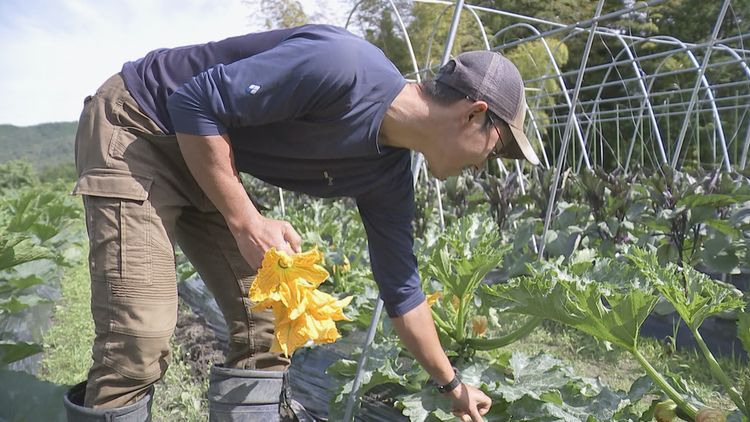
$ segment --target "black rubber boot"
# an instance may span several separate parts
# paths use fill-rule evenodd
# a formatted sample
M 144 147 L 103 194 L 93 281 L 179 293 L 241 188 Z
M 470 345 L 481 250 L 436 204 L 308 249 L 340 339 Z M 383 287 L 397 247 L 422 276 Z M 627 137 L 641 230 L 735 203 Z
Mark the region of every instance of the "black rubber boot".
M 83 406 L 86 388 L 86 383 L 85 381 L 74 386 L 65 393 L 64 400 L 64 404 L 66 411 L 68 422 L 146 422 L 151 421 L 151 409 L 154 387 L 152 386 L 146 395 L 141 399 L 133 404 L 118 408 L 108 409 L 97 409 L 87 408 Z
M 209 403 L 209 422 L 312 422 L 316 420 L 308 415 L 303 406 L 291 398 L 291 390 L 288 380 L 288 371 L 273 371 L 251 370 L 231 368 L 216 365 L 211 368 L 210 374 L 208 395 Z

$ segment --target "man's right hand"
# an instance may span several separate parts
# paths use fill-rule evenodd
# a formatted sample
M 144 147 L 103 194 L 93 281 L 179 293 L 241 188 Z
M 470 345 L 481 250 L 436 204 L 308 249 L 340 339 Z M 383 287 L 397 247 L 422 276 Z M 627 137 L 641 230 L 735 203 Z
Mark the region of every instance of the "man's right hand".
M 258 269 L 267 250 L 274 247 L 289 254 L 299 252 L 301 240 L 299 236 L 288 222 L 265 218 L 258 212 L 245 191 L 235 167 L 231 144 L 228 135 L 196 135 L 177 133 L 176 135 L 181 152 L 191 173 L 201 188 L 223 216 L 243 256 L 253 269 Z
M 259 269 L 266 251 L 272 248 L 282 251 L 290 255 L 294 253 L 300 252 L 301 243 L 301 239 L 291 224 L 285 221 L 270 219 L 259 215 L 249 222 L 243 229 L 233 230 L 234 236 L 241 253 L 250 266 L 255 269 Z

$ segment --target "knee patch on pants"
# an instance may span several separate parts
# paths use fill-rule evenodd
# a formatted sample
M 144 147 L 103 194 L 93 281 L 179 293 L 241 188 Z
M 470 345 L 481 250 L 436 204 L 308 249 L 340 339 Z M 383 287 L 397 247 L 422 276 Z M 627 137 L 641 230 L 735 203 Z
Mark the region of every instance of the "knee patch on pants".
M 171 336 L 155 337 L 135 336 L 111 331 L 107 334 L 102 345 L 104 350 L 101 354 L 101 363 L 113 369 L 123 376 L 135 381 L 141 381 L 145 384 L 156 382 L 164 375 L 171 360 L 171 354 L 169 341 Z M 100 345 L 96 343 L 95 350 Z

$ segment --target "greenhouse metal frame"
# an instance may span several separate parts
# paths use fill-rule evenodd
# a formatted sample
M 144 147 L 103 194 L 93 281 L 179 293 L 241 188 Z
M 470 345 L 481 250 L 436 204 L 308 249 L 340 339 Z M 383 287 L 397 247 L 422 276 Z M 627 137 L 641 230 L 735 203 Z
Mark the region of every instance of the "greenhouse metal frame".
M 573 24 L 564 24 L 489 8 L 466 5 L 464 1 L 414 0 L 444 6 L 434 26 L 430 39 L 430 48 L 439 23 L 449 9 L 454 10 L 440 65 L 446 64 L 454 52 L 453 45 L 462 11 L 467 11 L 482 30 L 479 34 L 486 49 L 500 52 L 527 43 L 538 41 L 543 45 L 549 59 L 543 76 L 525 80 L 527 105 L 526 133 L 538 151 L 544 168 L 555 168 L 555 178 L 551 189 L 542 239 L 548 230 L 561 173 L 566 166 L 577 172 L 584 167 L 604 166 L 605 150 L 615 157 L 617 168 L 626 173 L 632 170 L 634 150 L 640 146 L 641 165 L 666 165 L 675 170 L 685 163 L 688 150 L 695 148 L 698 152 L 697 167 L 720 168 L 724 171 L 745 170 L 750 152 L 750 50 L 743 45 L 750 33 L 740 34 L 721 39 L 717 37 L 733 0 L 724 0 L 709 39 L 700 43 L 688 43 L 669 36 L 637 37 L 604 26 L 608 20 L 647 9 L 665 1 L 659 0 L 638 3 L 628 8 L 602 15 L 604 0 L 599 0 L 596 13 L 591 19 Z M 358 364 L 358 369 L 347 405 L 345 420 L 352 420 L 362 374 L 381 314 L 383 303 L 378 300 Z M 554 56 L 554 49 L 566 41 L 583 34 L 588 38 L 577 70 L 562 71 Z M 437 68 L 429 63 L 420 66 L 401 15 L 393 0 L 388 0 L 408 49 L 413 68 L 406 76 L 418 82 Z M 437 193 L 440 225 L 444 226 L 439 180 L 430 180 L 423 157 L 416 155 L 413 161 L 414 183 L 434 183 Z M 490 35 L 486 32 L 479 13 L 499 14 L 519 21 Z M 588 66 L 589 53 L 595 40 L 610 49 L 611 62 Z M 655 82 L 660 79 L 693 74 L 694 85 L 660 90 Z M 713 83 L 707 71 L 736 68 L 743 77 L 730 81 Z M 669 60 L 680 56 L 687 57 L 691 66 L 670 70 L 662 70 Z M 697 129 L 699 121 L 711 121 L 713 129 L 708 136 L 690 130 L 691 124 Z M 708 141 L 712 152 L 707 162 L 700 158 L 700 146 Z M 642 46 L 658 44 L 664 51 L 639 55 Z M 523 165 L 516 159 L 513 164 L 520 179 L 520 189 L 524 191 Z M 605 139 L 603 128 L 613 128 L 622 139 Z M 505 41 L 504 35 L 524 31 L 529 35 Z M 540 259 L 544 252 L 544 241 L 538 248 L 535 241 L 534 246 Z M 579 100 L 581 93 L 595 93 L 592 99 Z M 676 136 L 670 121 L 681 120 Z M 557 151 L 549 151 L 544 145 L 560 145 Z M 351 10 L 347 24 L 358 7 L 361 1 Z M 558 42 L 552 46 L 547 40 L 554 36 Z M 572 88 L 566 83 L 574 77 L 576 82 Z M 507 174 L 505 166 L 498 160 L 500 170 Z M 556 89 L 548 89 L 550 80 Z M 553 28 L 540 31 L 539 26 Z M 655 69 L 648 74 L 644 69 Z

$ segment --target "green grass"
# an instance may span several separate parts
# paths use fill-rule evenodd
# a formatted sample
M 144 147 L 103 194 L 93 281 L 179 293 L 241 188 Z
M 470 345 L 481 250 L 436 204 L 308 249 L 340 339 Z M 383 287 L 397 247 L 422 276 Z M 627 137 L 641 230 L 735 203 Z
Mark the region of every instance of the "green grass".
M 583 376 L 598 378 L 611 388 L 628 391 L 634 380 L 646 374 L 638 363 L 627 351 L 615 348 L 610 350 L 590 336 L 557 323 L 546 321 L 527 337 L 507 347 L 508 351 L 520 351 L 532 355 L 542 352 L 552 355 L 565 362 L 577 373 Z M 700 400 L 709 406 L 727 410 L 736 409 L 735 405 L 709 371 L 708 366 L 703 358 L 697 351 L 685 350 L 670 352 L 671 348 L 655 338 L 642 338 L 639 348 L 644 355 L 662 374 L 669 371 L 682 377 L 694 391 Z M 730 378 L 739 382 L 750 379 L 750 367 L 738 359 L 723 357 L 717 357 L 718 362 Z M 741 390 L 744 385 L 736 385 Z
M 44 355 L 39 374 L 40 379 L 60 384 L 75 384 L 85 379 L 91 363 L 91 348 L 94 336 L 94 330 L 90 312 L 90 283 L 86 263 L 82 262 L 67 271 L 61 284 L 62 296 L 56 307 L 53 325 L 44 337 Z M 208 414 L 206 397 L 207 383 L 198 383 L 191 374 L 189 365 L 184 359 L 178 345 L 172 343 L 173 360 L 165 376 L 157 385 L 152 409 L 154 421 L 206 421 Z
M 190 365 L 185 361 L 178 345 L 172 342 L 173 359 L 167 372 L 162 380 L 156 386 L 155 400 L 152 408 L 154 421 L 208 421 L 208 402 L 206 396 L 208 385 L 208 379 L 203 383 L 198 383 L 192 375 Z
M 55 308 L 53 325 L 44 337 L 44 355 L 39 373 L 41 379 L 59 384 L 66 384 L 73 385 L 85 380 L 91 361 L 91 350 L 94 334 L 93 322 L 90 312 L 90 287 L 88 279 L 88 270 L 85 264 L 80 264 L 67 270 L 61 282 L 61 290 L 62 296 Z

